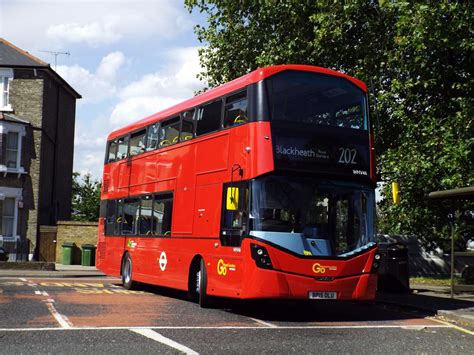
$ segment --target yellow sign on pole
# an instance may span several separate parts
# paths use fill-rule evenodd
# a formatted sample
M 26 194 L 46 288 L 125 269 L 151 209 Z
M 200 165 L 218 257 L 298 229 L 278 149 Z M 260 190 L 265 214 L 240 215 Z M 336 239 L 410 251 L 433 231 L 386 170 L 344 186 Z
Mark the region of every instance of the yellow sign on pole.
M 396 182 L 392 182 L 392 189 L 393 203 L 397 205 L 398 204 L 400 203 L 399 188 L 399 184 Z

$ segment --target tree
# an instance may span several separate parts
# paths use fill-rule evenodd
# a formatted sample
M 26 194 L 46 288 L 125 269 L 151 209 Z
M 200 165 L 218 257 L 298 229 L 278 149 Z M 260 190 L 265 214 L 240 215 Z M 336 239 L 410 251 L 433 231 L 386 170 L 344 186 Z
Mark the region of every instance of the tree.
M 472 55 L 474 43 L 472 39 L 473 8 L 469 2 L 445 1 L 433 2 L 377 1 L 357 0 L 349 2 L 336 1 L 256 0 L 184 0 L 189 11 L 196 9 L 207 14 L 207 26 L 197 26 L 194 31 L 205 47 L 199 51 L 204 72 L 199 75 L 212 87 L 216 86 L 262 66 L 286 63 L 296 63 L 317 65 L 341 71 L 365 81 L 371 90 L 371 116 L 377 129 L 378 169 L 386 182 L 399 181 L 402 199 L 400 205 L 391 205 L 390 184 L 386 184 L 382 190 L 380 231 L 390 233 L 413 233 L 423 239 L 426 245 L 440 245 L 448 234 L 448 220 L 449 208 L 431 203 L 426 196 L 431 191 L 472 185 L 474 181 L 472 163 L 474 156 Z
M 82 177 L 82 181 L 80 181 L 81 175 L 77 172 L 73 172 L 72 203 L 72 219 L 78 221 L 97 221 L 99 217 L 101 186 L 100 181 L 93 180 L 90 174 L 87 174 Z

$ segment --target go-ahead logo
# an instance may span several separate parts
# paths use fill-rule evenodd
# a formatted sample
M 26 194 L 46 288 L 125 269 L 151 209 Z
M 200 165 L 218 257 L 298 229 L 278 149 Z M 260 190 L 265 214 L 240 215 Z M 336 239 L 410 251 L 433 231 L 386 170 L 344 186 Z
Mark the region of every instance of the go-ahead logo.
M 314 263 L 312 267 L 312 271 L 315 273 L 320 273 L 322 274 L 326 272 L 326 270 L 336 271 L 337 269 L 337 267 L 335 266 L 326 266 L 322 265 L 319 263 Z
M 223 259 L 219 259 L 218 263 L 217 264 L 217 271 L 218 275 L 225 276 L 226 276 L 227 272 L 227 270 L 234 271 L 235 271 L 235 264 L 233 264 L 225 263 Z

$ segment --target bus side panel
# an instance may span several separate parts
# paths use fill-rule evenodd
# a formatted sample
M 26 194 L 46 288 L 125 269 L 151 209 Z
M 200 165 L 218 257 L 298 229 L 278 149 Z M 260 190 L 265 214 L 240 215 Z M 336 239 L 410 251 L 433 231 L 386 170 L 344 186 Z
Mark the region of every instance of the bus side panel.
M 112 276 L 120 276 L 121 270 L 121 264 L 122 258 L 124 251 L 124 237 L 107 236 L 102 240 L 99 236 L 98 245 L 97 268 L 106 274 Z
M 174 196 L 173 204 L 173 208 L 172 227 L 173 235 L 188 235 L 192 234 L 193 230 L 193 221 L 196 189 L 192 188 L 185 188 L 183 189 L 177 189 Z
M 208 294 L 217 296 L 239 298 L 242 292 L 242 283 L 244 272 L 244 266 L 243 259 L 240 253 L 232 252 L 233 248 L 222 247 L 213 250 L 211 255 L 207 258 L 206 263 L 208 279 Z
M 274 170 L 274 166 L 273 147 L 271 130 L 270 126 L 270 122 L 256 122 L 249 125 L 249 133 L 252 150 L 249 155 L 249 168 L 251 177 L 262 175 Z
M 149 245 L 143 238 L 137 240 L 137 249 L 142 251 L 141 255 L 136 254 L 132 255 L 132 263 L 136 257 L 141 259 L 142 265 L 139 273 L 134 273 L 133 277 L 136 281 L 184 290 L 188 290 L 188 279 L 190 267 L 192 260 L 197 253 L 204 257 L 205 262 L 210 259 L 206 255 L 213 253 L 215 240 L 210 239 L 204 240 L 200 239 L 175 237 L 163 237 L 151 238 L 153 245 Z M 138 248 L 141 244 L 143 248 Z
M 196 145 L 191 142 L 188 145 L 183 147 L 176 151 L 177 156 L 175 158 L 175 168 L 177 177 L 176 188 L 173 204 L 173 210 L 172 227 L 173 235 L 191 235 L 193 231 L 194 204 L 196 191 L 195 190 L 195 182 L 196 178 L 194 173 L 196 161 L 195 157 Z
M 212 185 L 198 186 L 196 189 L 196 195 L 194 215 L 193 235 L 199 237 L 203 236 L 208 237 L 218 238 L 220 230 L 220 216 L 222 193 L 222 184 Z
M 229 143 L 229 135 L 228 131 L 225 131 L 216 136 L 212 136 L 201 141 L 196 146 L 196 175 L 200 175 L 209 173 L 213 173 L 228 169 Z M 218 179 L 213 182 L 219 181 Z
M 118 163 L 118 173 L 117 177 L 118 185 L 118 191 L 122 191 L 125 192 L 128 190 L 130 177 L 130 166 L 127 160 L 125 160 Z

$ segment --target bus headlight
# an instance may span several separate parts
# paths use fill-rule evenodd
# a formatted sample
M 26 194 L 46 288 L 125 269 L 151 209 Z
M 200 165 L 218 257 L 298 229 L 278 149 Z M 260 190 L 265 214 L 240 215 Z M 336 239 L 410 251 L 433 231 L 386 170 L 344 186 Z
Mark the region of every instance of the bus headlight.
M 259 245 L 253 244 L 251 244 L 251 255 L 252 257 L 255 261 L 257 266 L 263 268 L 267 269 L 271 269 L 272 265 L 271 260 L 265 247 Z

